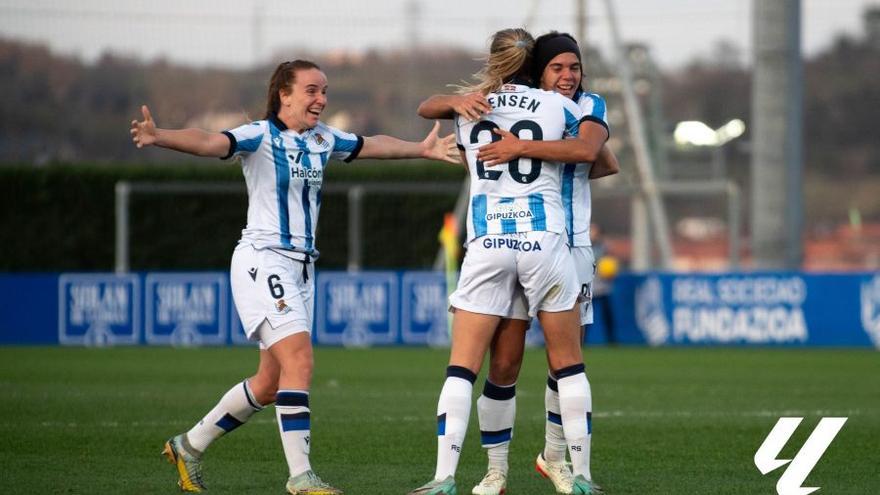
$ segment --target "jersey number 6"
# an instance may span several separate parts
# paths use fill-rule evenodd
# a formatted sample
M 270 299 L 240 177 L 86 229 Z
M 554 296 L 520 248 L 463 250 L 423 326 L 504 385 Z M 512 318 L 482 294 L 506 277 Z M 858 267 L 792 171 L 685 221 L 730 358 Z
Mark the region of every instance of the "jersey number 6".
M 534 181 L 540 174 L 543 162 L 539 159 L 531 159 L 531 168 L 527 175 L 519 171 L 520 159 L 516 158 L 508 162 L 508 170 L 512 178 L 519 183 L 528 184 Z M 530 130 L 532 140 L 543 140 L 543 133 L 539 124 L 530 120 L 522 120 L 516 122 L 510 129 L 511 133 L 519 137 L 521 130 Z M 500 128 L 495 122 L 485 120 L 477 123 L 470 134 L 470 144 L 477 144 L 479 140 L 479 134 L 484 131 L 490 132 L 492 143 L 502 138 L 491 130 Z M 487 170 L 481 160 L 476 160 L 477 177 L 482 180 L 498 180 L 503 172 L 499 171 Z
M 268 277 L 267 281 L 269 288 L 271 294 L 273 298 L 278 299 L 284 297 L 284 291 L 283 286 L 279 283 L 281 278 L 277 274 L 273 274 Z

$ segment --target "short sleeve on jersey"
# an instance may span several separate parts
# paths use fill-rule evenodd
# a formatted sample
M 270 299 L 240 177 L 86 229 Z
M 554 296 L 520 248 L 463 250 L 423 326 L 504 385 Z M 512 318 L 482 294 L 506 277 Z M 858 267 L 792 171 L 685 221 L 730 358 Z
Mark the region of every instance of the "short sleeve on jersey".
M 582 111 L 580 107 L 570 99 L 563 97 L 559 97 L 563 102 L 563 109 L 565 120 L 565 133 L 567 136 L 576 137 L 579 135 L 579 126 L 582 120 Z
M 343 160 L 345 162 L 350 162 L 357 158 L 363 146 L 364 141 L 363 137 L 352 133 L 345 132 L 335 128 L 328 128 L 334 137 L 334 144 L 331 153 L 332 157 Z
M 249 124 L 245 124 L 236 128 L 222 132 L 230 140 L 230 146 L 228 154 L 221 158 L 225 160 L 236 155 L 244 155 L 255 152 L 259 147 L 262 141 L 264 134 L 264 127 L 261 120 Z
M 580 97 L 579 102 L 583 112 L 583 120 L 587 120 L 598 123 L 604 127 L 610 136 L 610 128 L 607 121 L 607 112 L 605 100 L 600 95 L 592 93 L 585 93 Z

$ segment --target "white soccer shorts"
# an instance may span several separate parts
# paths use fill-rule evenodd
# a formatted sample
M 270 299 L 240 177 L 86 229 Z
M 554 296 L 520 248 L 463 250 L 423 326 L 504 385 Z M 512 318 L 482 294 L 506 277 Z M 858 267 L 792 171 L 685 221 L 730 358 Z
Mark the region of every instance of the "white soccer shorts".
M 580 289 L 581 311 L 581 326 L 593 323 L 592 288 L 592 282 L 594 278 L 595 267 L 592 249 L 589 245 L 580 247 L 574 247 L 570 249 L 577 274 Z M 515 296 L 511 310 L 507 317 L 512 319 L 529 320 L 527 302 L 523 293 L 522 287 L 517 287 L 517 292 Z
M 535 316 L 538 311 L 557 312 L 570 310 L 579 299 L 580 289 L 572 258 L 563 236 L 552 232 L 535 231 L 523 233 L 490 235 L 474 239 L 469 243 L 457 288 L 449 298 L 450 306 L 471 312 L 525 320 Z M 529 308 L 526 315 L 513 315 L 514 306 Z
M 595 268 L 595 262 L 592 247 L 588 246 L 571 247 L 571 253 L 577 273 L 580 286 L 580 290 L 583 302 L 581 306 L 581 325 L 592 324 L 593 320 L 592 291 L 592 283 L 594 278 Z
M 249 244 L 239 244 L 232 257 L 230 278 L 234 301 L 245 332 L 250 340 L 259 341 L 260 347 L 266 349 L 283 338 L 299 332 L 310 332 L 312 328 L 314 296 L 314 268 L 312 263 L 304 263 L 278 253 L 270 249 L 257 249 Z M 260 326 L 265 321 L 269 324 Z

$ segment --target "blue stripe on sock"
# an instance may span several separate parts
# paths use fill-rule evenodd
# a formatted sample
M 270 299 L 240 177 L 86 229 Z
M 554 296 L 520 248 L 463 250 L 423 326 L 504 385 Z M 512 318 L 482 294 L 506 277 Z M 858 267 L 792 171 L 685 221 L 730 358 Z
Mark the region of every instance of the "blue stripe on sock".
M 259 404 L 256 403 L 255 398 L 252 397 L 252 393 L 248 385 L 247 381 L 243 381 L 242 384 L 244 390 L 245 396 L 250 406 L 254 409 L 258 411 L 262 410 L 263 407 Z
M 581 364 L 572 365 L 553 372 L 554 375 L 558 380 L 581 373 L 585 373 L 585 367 L 583 363 L 579 363 Z
M 592 414 L 591 412 L 587 412 L 587 426 L 588 434 L 592 434 Z
M 494 384 L 487 380 L 486 379 L 482 394 L 486 397 L 495 400 L 507 400 L 515 398 L 515 384 L 507 386 L 501 386 Z
M 550 422 L 561 426 L 562 422 L 561 415 L 553 412 L 551 411 L 547 411 L 547 420 Z
M 558 383 L 556 379 L 550 376 L 548 376 L 547 382 L 547 386 L 553 391 L 558 393 Z
M 300 412 L 302 413 L 288 414 L 280 414 L 282 431 L 286 432 L 291 431 L 304 431 L 310 429 L 310 412 Z
M 511 441 L 512 435 L 512 428 L 495 431 L 481 431 L 481 442 L 483 446 L 498 444 Z
M 227 413 L 221 419 L 217 421 L 216 425 L 222 429 L 227 433 L 235 429 L 244 423 L 238 420 L 238 419 Z
M 476 374 L 470 370 L 461 366 L 451 365 L 447 367 L 446 374 L 447 378 L 450 377 L 456 377 L 464 379 L 468 381 L 472 384 L 476 381 Z
M 309 394 L 302 392 L 281 391 L 276 394 L 276 406 L 289 407 L 309 407 Z
M 440 436 L 445 435 L 446 425 L 446 413 L 437 416 L 437 435 Z

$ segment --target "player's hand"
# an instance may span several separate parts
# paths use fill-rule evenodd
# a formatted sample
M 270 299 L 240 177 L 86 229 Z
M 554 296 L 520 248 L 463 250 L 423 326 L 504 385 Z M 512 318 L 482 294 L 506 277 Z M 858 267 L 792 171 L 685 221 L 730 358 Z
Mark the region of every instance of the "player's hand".
M 142 105 L 141 109 L 144 120 L 142 121 L 132 120 L 130 132 L 133 141 L 138 148 L 155 144 L 158 138 L 156 127 L 150 112 L 146 105 Z
M 484 115 L 490 112 L 492 108 L 483 94 L 474 92 L 476 93 L 470 93 L 456 97 L 452 105 L 453 111 L 471 121 L 479 120 Z
M 494 166 L 500 164 L 506 163 L 514 159 L 521 157 L 523 153 L 521 140 L 515 135 L 506 130 L 495 128 L 494 133 L 501 136 L 500 140 L 481 146 L 478 151 L 477 155 L 477 159 L 483 162 L 484 166 Z
M 439 134 L 440 122 L 436 121 L 431 131 L 421 143 L 423 158 L 438 160 L 454 164 L 462 164 L 460 154 L 457 147 L 454 134 L 450 134 L 440 139 Z

